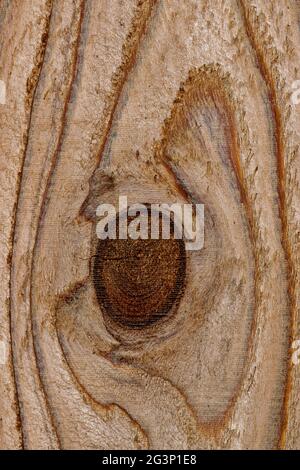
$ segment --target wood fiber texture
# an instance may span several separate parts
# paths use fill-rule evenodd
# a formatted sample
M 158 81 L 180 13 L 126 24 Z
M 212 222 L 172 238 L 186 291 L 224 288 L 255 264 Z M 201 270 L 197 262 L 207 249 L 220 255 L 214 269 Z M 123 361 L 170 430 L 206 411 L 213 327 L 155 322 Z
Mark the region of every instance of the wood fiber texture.
M 294 347 L 300 336 L 300 2 L 294 0 L 0 0 L 0 80 L 6 91 L 0 105 L 0 448 L 7 449 L 300 449 L 300 358 L 296 361 Z M 96 207 L 101 203 L 118 204 L 119 195 L 127 195 L 129 203 L 202 203 L 205 209 L 205 241 L 202 250 L 186 252 L 180 240 L 98 241 L 96 234 Z

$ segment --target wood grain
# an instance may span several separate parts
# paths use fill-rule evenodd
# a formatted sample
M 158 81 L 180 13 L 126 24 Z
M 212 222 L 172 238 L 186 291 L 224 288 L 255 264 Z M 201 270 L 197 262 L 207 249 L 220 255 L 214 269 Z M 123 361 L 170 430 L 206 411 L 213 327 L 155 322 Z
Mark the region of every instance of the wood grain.
M 52 449 L 67 448 L 100 449 L 300 449 L 300 366 L 292 362 L 293 342 L 300 338 L 299 306 L 300 108 L 291 98 L 294 82 L 300 80 L 299 3 L 295 0 L 185 0 L 29 0 L 0 1 L 0 78 L 6 84 L 6 103 L 0 104 L 1 154 L 0 192 L 1 234 L 0 340 L 6 354 L 0 363 L 0 448 Z M 205 244 L 201 251 L 184 251 L 179 240 L 98 242 L 96 208 L 102 202 L 118 205 L 119 194 L 127 195 L 129 203 L 202 203 L 205 208 Z

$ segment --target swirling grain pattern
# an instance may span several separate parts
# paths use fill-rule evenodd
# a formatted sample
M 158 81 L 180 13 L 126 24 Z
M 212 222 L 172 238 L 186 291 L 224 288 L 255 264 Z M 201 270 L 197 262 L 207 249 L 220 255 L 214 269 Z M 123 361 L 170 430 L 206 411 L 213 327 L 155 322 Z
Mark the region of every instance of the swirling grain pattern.
M 1 80 L 5 81 L 8 101 L 0 107 L 1 148 L 0 209 L 4 228 L 1 237 L 1 346 L 6 356 L 1 359 L 0 448 L 164 449 L 267 448 L 295 449 L 300 447 L 299 368 L 292 359 L 294 341 L 299 339 L 299 241 L 300 107 L 290 100 L 294 84 L 300 77 L 298 10 L 295 1 L 236 0 L 209 2 L 205 0 L 128 0 L 38 0 L 0 3 Z M 205 243 L 200 251 L 187 251 L 184 242 L 172 235 L 170 240 L 98 240 L 96 209 L 101 202 L 116 205 L 122 193 L 131 203 L 143 203 L 149 210 L 151 203 L 205 204 Z

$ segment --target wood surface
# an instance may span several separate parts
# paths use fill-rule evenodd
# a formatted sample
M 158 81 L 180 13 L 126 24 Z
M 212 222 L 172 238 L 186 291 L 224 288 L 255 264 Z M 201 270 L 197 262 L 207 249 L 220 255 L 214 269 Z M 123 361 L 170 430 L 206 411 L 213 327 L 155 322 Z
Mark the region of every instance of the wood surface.
M 300 337 L 300 185 L 300 97 L 294 100 L 300 78 L 300 3 L 296 0 L 0 0 L 0 77 L 7 93 L 0 105 L 0 346 L 0 448 L 9 449 L 300 449 L 300 366 L 293 361 L 293 346 Z M 117 204 L 119 195 L 127 195 L 130 202 L 156 203 L 160 202 L 203 203 L 205 208 L 205 242 L 202 250 L 183 253 L 174 241 L 160 246 L 144 243 L 137 256 L 134 245 L 99 248 L 96 233 L 96 208 L 101 202 Z M 105 263 L 97 272 L 99 254 L 118 252 L 124 259 Z M 106 285 L 116 313 L 105 309 L 99 278 Z M 166 293 L 177 285 L 175 305 L 166 304 Z M 158 321 L 152 321 L 153 306 L 164 313 Z M 124 253 L 134 253 L 135 265 Z M 116 287 L 121 283 L 125 290 L 122 296 Z

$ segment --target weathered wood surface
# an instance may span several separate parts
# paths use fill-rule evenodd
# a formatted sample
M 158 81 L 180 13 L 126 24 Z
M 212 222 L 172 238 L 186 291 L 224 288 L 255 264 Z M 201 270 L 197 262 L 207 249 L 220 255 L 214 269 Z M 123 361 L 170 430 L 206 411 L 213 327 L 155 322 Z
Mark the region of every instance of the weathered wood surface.
M 1 266 L 0 317 L 1 362 L 0 401 L 0 448 L 88 448 L 109 449 L 156 448 L 160 449 L 227 448 L 300 448 L 300 367 L 292 361 L 293 343 L 300 338 L 299 318 L 300 104 L 295 97 L 295 82 L 300 79 L 300 9 L 297 0 L 143 0 L 2 0 L 0 4 L 0 78 L 6 86 L 6 102 L 0 105 L 1 152 L 0 197 L 1 230 L 0 247 Z M 95 209 L 100 202 L 117 202 L 118 194 L 127 194 L 132 202 L 195 201 L 205 203 L 205 246 L 201 251 L 187 253 L 185 288 L 176 312 L 167 321 L 136 330 L 106 324 L 95 294 L 91 268 L 95 250 Z

